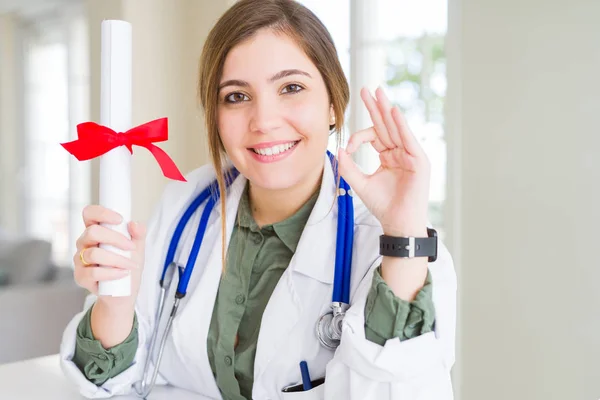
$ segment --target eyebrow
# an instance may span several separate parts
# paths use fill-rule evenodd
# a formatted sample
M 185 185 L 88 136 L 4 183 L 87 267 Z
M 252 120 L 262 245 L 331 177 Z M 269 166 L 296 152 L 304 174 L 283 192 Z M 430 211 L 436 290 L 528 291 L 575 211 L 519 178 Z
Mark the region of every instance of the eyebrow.
M 268 79 L 268 82 L 271 83 L 283 78 L 294 75 L 303 75 L 312 78 L 312 76 L 307 72 L 297 69 L 286 69 L 288 70 L 283 70 L 277 73 Z M 232 80 L 228 80 L 224 82 L 219 85 L 219 91 L 223 89 L 224 87 L 229 86 L 237 86 L 246 87 L 250 86 L 248 82 L 242 80 L 234 79 Z

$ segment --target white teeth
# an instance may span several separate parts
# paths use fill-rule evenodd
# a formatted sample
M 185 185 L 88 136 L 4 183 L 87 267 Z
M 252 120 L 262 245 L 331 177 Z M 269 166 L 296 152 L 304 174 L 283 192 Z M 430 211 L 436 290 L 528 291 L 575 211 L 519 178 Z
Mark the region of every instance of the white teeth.
M 294 146 L 297 142 L 288 142 L 290 143 L 274 146 L 270 148 L 254 149 L 253 150 L 254 152 L 261 155 L 267 155 L 265 156 L 276 155 L 282 153 L 288 150 Z

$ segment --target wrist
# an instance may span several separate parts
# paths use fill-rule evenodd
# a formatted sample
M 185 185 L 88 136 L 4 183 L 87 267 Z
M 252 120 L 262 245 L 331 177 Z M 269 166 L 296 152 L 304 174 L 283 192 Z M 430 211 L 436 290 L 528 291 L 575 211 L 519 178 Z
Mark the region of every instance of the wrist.
M 410 259 L 406 258 L 383 257 L 381 269 L 381 276 L 397 297 L 403 300 L 410 302 L 414 300 L 419 292 L 423 287 L 427 277 L 428 263 L 426 258 L 414 258 Z
M 94 307 L 96 308 L 104 314 L 113 318 L 128 318 L 134 314 L 135 310 L 135 301 L 127 297 L 99 296 Z
M 135 311 L 133 307 L 127 307 L 123 305 L 116 306 L 114 305 L 107 305 L 107 302 L 99 299 L 93 306 L 91 312 L 90 325 L 93 337 L 100 342 L 105 349 L 109 349 L 123 342 L 130 334 L 133 328 Z
M 428 236 L 427 231 L 427 223 L 418 223 L 412 224 L 396 225 L 392 225 L 382 226 L 384 235 L 388 236 L 397 237 L 414 237 L 419 238 Z

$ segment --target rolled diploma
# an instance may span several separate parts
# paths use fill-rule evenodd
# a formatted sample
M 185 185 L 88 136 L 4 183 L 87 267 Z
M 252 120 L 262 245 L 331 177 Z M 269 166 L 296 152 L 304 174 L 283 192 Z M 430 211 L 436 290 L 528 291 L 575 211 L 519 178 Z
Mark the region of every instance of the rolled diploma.
M 110 128 L 117 132 L 124 132 L 131 128 L 132 98 L 132 31 L 130 22 L 116 20 L 104 20 L 101 25 L 101 124 Z M 126 147 L 120 146 L 100 157 L 99 168 L 99 204 L 120 214 L 123 218 L 121 224 L 115 225 L 102 224 L 130 238 L 127 225 L 131 218 L 131 154 Z M 99 283 L 98 296 L 129 296 L 131 292 L 131 275 L 124 278 Z M 130 258 L 131 253 L 109 245 L 101 245 L 102 248 Z

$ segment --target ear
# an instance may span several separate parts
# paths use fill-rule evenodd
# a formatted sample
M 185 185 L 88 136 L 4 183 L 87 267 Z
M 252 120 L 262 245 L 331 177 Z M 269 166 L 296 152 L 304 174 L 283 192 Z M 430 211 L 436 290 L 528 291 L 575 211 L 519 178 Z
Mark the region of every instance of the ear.
M 330 107 L 330 115 L 329 124 L 330 130 L 334 128 L 335 128 L 336 119 L 334 109 L 332 104 Z

